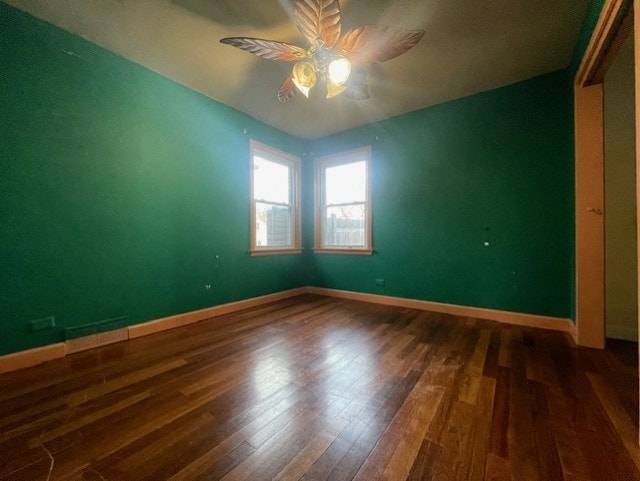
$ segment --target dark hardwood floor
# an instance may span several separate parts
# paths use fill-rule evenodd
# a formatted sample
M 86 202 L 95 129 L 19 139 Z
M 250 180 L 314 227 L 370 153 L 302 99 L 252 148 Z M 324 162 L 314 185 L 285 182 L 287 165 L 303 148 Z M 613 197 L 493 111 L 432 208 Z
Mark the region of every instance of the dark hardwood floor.
M 492 322 L 313 296 L 303 296 L 147 337 L 82 353 L 36 367 L 0 376 L 0 480 L 126 481 L 131 480 L 406 480 L 607 480 L 639 480 L 637 346 L 617 341 L 605 351 L 577 349 L 560 333 L 502 325 Z

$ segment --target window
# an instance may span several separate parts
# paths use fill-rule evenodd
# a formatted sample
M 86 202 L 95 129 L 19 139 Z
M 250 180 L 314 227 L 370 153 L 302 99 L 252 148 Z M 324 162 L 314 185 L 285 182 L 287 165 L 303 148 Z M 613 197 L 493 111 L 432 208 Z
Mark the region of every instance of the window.
M 331 156 L 316 159 L 315 232 L 315 245 L 314 250 L 318 252 L 358 254 L 367 255 L 372 253 L 371 226 L 371 210 L 369 182 L 371 148 L 367 147 Z
M 287 253 L 296 253 L 301 252 L 300 238 L 300 213 L 299 204 L 300 162 L 298 158 L 286 153 L 252 140 L 250 144 L 251 222 L 251 242 L 250 251 L 252 255 Z

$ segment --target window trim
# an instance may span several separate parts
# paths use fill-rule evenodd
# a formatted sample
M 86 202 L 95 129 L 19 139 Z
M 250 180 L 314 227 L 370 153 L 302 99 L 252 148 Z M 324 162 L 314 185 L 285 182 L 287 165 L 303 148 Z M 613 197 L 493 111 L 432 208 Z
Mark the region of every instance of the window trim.
M 250 143 L 249 170 L 250 210 L 250 241 L 249 252 L 251 256 L 260 256 L 284 254 L 298 254 L 302 252 L 301 239 L 301 220 L 300 197 L 301 175 L 301 167 L 300 158 L 289 153 L 280 150 L 252 139 L 251 138 Z M 293 191 L 291 208 L 293 212 L 292 219 L 293 245 L 287 246 L 256 246 L 256 200 L 254 194 L 254 157 L 257 150 L 291 162 L 291 168 L 293 171 L 293 183 L 292 187 Z
M 371 166 L 372 150 L 371 146 L 367 146 L 330 155 L 316 158 L 315 163 L 314 191 L 314 245 L 313 249 L 315 253 L 361 255 L 373 255 L 372 232 L 372 212 L 371 189 Z M 365 246 L 323 246 L 323 213 L 324 207 L 322 196 L 322 190 L 324 186 L 324 172 L 326 168 L 331 166 L 351 163 L 364 158 L 367 177 L 365 187 Z

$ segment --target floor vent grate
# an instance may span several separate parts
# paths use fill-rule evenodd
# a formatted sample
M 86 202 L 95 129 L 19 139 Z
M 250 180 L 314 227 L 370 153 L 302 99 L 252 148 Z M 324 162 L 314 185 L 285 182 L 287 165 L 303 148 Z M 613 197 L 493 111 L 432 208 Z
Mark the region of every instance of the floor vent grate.
M 126 327 L 119 329 L 113 330 L 73 339 L 65 340 L 66 350 L 67 353 L 74 353 L 83 351 L 106 345 L 128 340 L 128 330 Z

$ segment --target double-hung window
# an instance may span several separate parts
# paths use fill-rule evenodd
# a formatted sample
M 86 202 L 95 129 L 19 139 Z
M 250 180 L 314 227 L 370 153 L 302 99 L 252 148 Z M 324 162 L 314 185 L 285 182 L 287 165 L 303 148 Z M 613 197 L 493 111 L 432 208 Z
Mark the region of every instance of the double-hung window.
M 250 144 L 251 223 L 251 242 L 250 251 L 252 255 L 301 252 L 299 195 L 300 185 L 300 162 L 297 157 L 252 140 Z
M 367 255 L 372 253 L 370 183 L 370 170 L 371 148 L 368 147 L 316 159 L 315 229 L 315 242 L 314 251 L 318 252 L 360 254 Z

